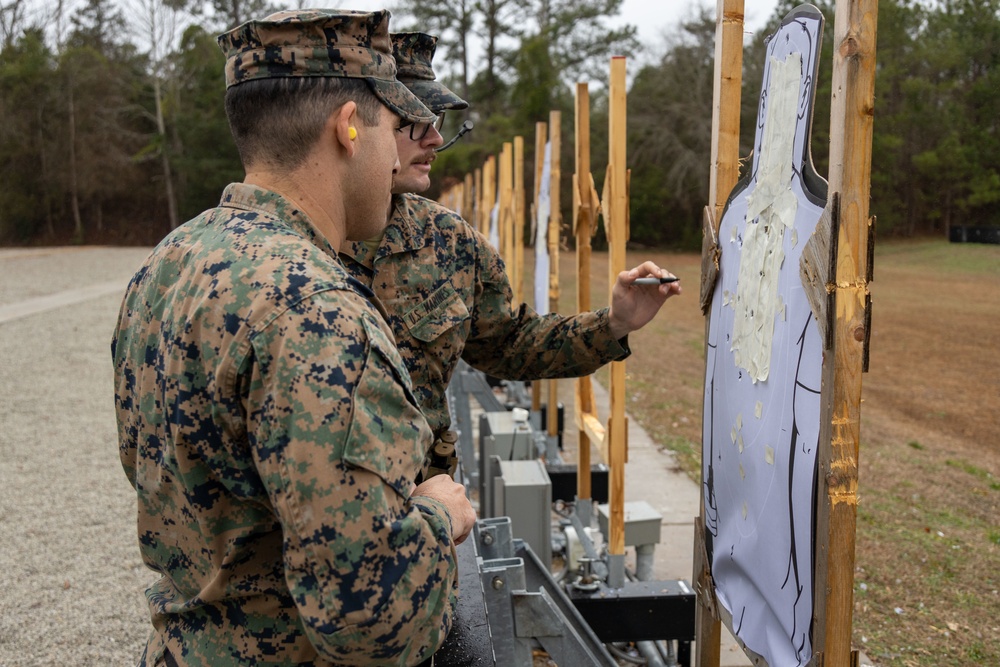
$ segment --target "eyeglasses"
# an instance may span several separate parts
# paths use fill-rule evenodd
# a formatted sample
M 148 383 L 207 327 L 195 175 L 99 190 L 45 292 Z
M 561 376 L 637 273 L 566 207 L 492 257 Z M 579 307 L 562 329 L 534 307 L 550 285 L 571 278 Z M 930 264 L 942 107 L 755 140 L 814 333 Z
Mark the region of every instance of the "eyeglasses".
M 418 142 L 424 140 L 429 132 L 432 126 L 439 132 L 443 127 L 445 112 L 440 112 L 433 123 L 406 123 L 401 125 L 397 131 L 402 133 L 408 126 L 410 139 Z

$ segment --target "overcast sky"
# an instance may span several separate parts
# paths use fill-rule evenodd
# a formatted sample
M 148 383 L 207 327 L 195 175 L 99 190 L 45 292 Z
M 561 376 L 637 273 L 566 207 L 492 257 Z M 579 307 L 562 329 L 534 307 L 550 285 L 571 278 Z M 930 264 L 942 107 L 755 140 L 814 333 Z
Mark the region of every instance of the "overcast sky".
M 682 22 L 695 16 L 699 7 L 708 7 L 714 17 L 717 3 L 713 0 L 623 0 L 621 16 L 612 24 L 627 23 L 637 26 L 639 39 L 646 48 L 639 58 L 656 61 L 662 56 L 665 45 L 664 35 L 674 33 Z M 777 0 L 744 0 L 744 32 L 750 33 L 763 28 L 777 4 Z
M 716 0 L 623 0 L 621 16 L 610 23 L 613 25 L 629 23 L 638 27 L 638 37 L 646 48 L 639 58 L 655 60 L 661 55 L 664 47 L 664 34 L 675 32 L 680 23 L 696 14 L 699 6 L 709 7 L 714 15 L 716 4 Z M 744 0 L 745 32 L 753 32 L 762 28 L 765 24 L 777 5 L 777 0 Z M 395 5 L 395 0 L 349 0 L 344 6 L 359 9 L 372 10 Z M 630 71 L 636 70 L 630 67 Z
M 696 15 L 696 7 L 704 6 L 715 12 L 716 0 L 623 0 L 621 16 L 612 21 L 612 25 L 626 23 L 637 26 L 639 39 L 645 47 L 639 59 L 648 61 L 658 59 L 664 49 L 664 35 L 676 32 L 681 22 Z M 374 10 L 395 5 L 398 0 L 347 0 L 335 2 L 320 0 L 314 3 L 309 0 L 289 0 L 284 3 L 278 0 L 277 5 L 289 7 L 301 6 L 340 7 L 364 10 Z M 745 30 L 749 33 L 761 29 L 774 10 L 778 0 L 744 0 Z M 45 17 L 52 11 L 51 0 L 29 0 L 29 5 L 33 10 L 31 14 Z M 69 15 L 84 4 L 85 0 L 64 0 L 66 10 Z M 118 0 L 117 4 L 126 8 L 128 15 L 129 0 Z
M 675 32 L 679 25 L 685 20 L 696 16 L 698 6 L 709 7 L 714 16 L 716 4 L 715 0 L 623 0 L 621 15 L 609 23 L 613 26 L 621 24 L 631 24 L 637 26 L 639 39 L 646 48 L 639 59 L 657 60 L 664 49 L 664 35 Z M 752 32 L 762 28 L 776 7 L 777 0 L 744 0 L 745 31 Z M 393 0 L 356 0 L 349 6 L 358 8 L 372 10 L 395 4 Z M 637 69 L 629 67 L 631 72 Z
M 714 9 L 716 4 L 715 0 L 624 0 L 622 8 L 622 21 L 638 26 L 640 35 L 646 41 L 657 40 L 664 28 L 674 27 L 679 21 L 693 13 L 692 7 L 703 5 Z M 371 10 L 394 6 L 397 0 L 347 0 L 335 3 L 321 0 L 315 3 L 299 0 L 290 0 L 285 4 L 289 7 L 304 6 L 342 7 L 354 9 Z M 776 5 L 776 0 L 744 0 L 745 14 L 745 23 L 748 30 L 757 29 L 764 24 Z M 46 15 L 45 7 L 51 3 L 47 0 L 29 0 L 29 5 Z M 70 13 L 85 4 L 85 0 L 63 0 L 67 9 Z
M 697 7 L 702 6 L 710 7 L 714 15 L 716 4 L 713 0 L 624 0 L 622 7 L 622 22 L 630 23 L 637 26 L 640 39 L 646 44 L 658 44 L 661 35 L 665 29 L 669 31 L 686 18 L 693 16 Z M 744 0 L 745 30 L 753 31 L 763 27 L 777 4 L 776 0 Z
M 715 0 L 623 0 L 621 17 L 613 23 L 630 23 L 638 27 L 639 38 L 645 45 L 655 47 L 661 44 L 663 32 L 672 32 L 684 19 L 694 16 L 697 6 L 708 6 L 714 14 L 716 4 Z M 762 28 L 774 10 L 778 0 L 744 0 L 745 30 L 752 31 Z M 395 4 L 394 0 L 349 0 L 343 5 L 352 8 L 372 10 Z

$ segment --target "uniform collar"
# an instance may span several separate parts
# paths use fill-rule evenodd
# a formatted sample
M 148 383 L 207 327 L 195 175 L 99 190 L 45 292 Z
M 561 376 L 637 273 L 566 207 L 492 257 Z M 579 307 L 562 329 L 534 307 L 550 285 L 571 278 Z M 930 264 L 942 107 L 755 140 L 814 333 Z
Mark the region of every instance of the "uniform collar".
M 251 211 L 276 219 L 334 258 L 339 256 L 326 237 L 318 231 L 306 214 L 293 203 L 278 193 L 246 183 L 231 183 L 225 188 L 220 201 L 220 206 Z
M 415 219 L 413 208 L 417 195 L 407 193 L 392 196 L 392 214 L 381 242 L 374 254 L 363 242 L 346 242 L 344 252 L 356 262 L 371 269 L 376 261 L 392 255 L 416 251 L 426 246 L 427 242 L 424 233 L 424 225 Z

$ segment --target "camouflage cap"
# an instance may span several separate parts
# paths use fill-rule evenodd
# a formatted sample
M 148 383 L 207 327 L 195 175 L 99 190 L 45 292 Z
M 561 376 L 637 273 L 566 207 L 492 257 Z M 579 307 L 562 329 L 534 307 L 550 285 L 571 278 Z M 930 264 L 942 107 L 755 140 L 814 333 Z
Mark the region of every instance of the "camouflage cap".
M 413 31 L 412 33 L 393 33 L 391 37 L 393 53 L 397 67 L 397 78 L 403 83 L 429 108 L 436 113 L 448 110 L 458 110 L 468 108 L 469 104 L 437 80 L 431 64 L 435 53 L 438 37 Z
M 255 79 L 285 77 L 309 77 L 320 76 L 364 79 L 383 103 L 396 114 L 414 123 L 433 121 L 434 115 L 403 85 L 396 78 L 396 67 L 391 51 L 388 28 L 389 12 L 385 10 L 370 12 L 347 10 L 283 10 L 260 20 L 249 21 L 219 36 L 217 40 L 226 56 L 226 88 Z

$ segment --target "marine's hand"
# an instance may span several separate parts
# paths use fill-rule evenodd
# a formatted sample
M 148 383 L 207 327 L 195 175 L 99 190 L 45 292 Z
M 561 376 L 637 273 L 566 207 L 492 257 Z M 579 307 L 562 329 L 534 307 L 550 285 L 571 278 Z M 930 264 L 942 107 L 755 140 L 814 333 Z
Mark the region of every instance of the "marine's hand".
M 452 520 L 452 531 L 455 544 L 460 544 L 467 538 L 473 527 L 476 517 L 475 511 L 465 494 L 465 487 L 446 475 L 437 475 L 426 480 L 415 488 L 413 495 L 429 497 L 445 505 Z
M 682 292 L 679 282 L 644 286 L 632 285 L 637 278 L 649 276 L 656 277 L 666 277 L 674 275 L 668 271 L 661 269 L 651 261 L 647 261 L 632 269 L 619 273 L 612 292 L 612 301 L 609 314 L 609 322 L 612 334 L 615 338 L 619 339 L 640 328 L 652 320 L 668 297 Z

